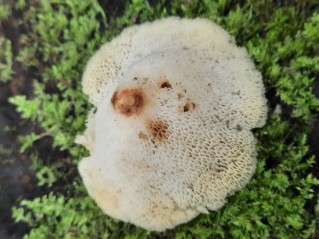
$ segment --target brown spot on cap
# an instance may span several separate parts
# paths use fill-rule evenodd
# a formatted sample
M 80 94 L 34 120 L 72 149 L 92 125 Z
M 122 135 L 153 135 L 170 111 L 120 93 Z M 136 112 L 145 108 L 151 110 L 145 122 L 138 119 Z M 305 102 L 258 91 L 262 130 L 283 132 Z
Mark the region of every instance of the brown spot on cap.
M 238 131 L 242 131 L 242 129 L 243 129 L 241 125 L 236 125 L 236 130 Z
M 179 111 L 182 112 L 187 112 L 191 110 L 195 109 L 196 105 L 194 102 L 189 102 L 184 105 L 185 106 L 179 107 Z
M 178 93 L 177 97 L 178 96 L 177 98 L 179 99 L 179 100 L 183 98 L 185 96 L 181 93 Z
M 149 78 L 148 77 L 144 77 L 143 80 L 142 84 L 146 84 L 148 82 Z
M 167 88 L 171 89 L 172 88 L 171 84 L 167 81 L 163 81 L 165 82 L 161 83 L 160 88 Z
M 132 116 L 130 115 L 136 114 L 137 115 L 142 112 L 144 104 L 145 104 L 145 98 L 144 94 L 142 90 L 138 88 L 134 88 L 136 89 L 128 89 L 117 91 L 116 91 L 111 100 L 111 102 L 113 106 L 116 111 L 127 116 Z
M 145 133 L 144 134 L 141 130 L 138 135 L 139 139 L 146 140 L 148 139 L 148 137 Z
M 168 131 L 169 126 L 167 122 L 167 121 L 159 119 L 160 120 L 149 120 L 147 123 L 147 127 L 153 137 L 155 141 L 157 141 L 161 142 L 167 139 L 168 137 L 169 132 Z

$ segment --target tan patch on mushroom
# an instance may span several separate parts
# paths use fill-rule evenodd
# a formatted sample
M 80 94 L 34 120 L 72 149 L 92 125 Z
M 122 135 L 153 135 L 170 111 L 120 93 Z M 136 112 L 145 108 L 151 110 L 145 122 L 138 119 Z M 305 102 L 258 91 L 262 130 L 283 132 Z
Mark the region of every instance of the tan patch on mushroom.
M 178 99 L 179 100 L 183 98 L 185 96 L 181 93 L 178 93 L 177 97 Z
M 101 202 L 102 205 L 104 202 L 108 202 L 108 207 L 107 205 L 108 210 L 115 210 L 118 208 L 120 199 L 120 190 L 114 194 L 110 194 L 110 192 L 109 192 L 104 188 L 99 191 L 97 191 L 95 197 L 96 195 L 97 200 Z
M 158 119 L 160 120 L 149 120 L 147 123 L 147 127 L 151 134 L 154 138 L 155 141 L 163 142 L 164 141 L 167 139 L 168 139 L 168 130 L 169 126 L 167 122 L 164 120 Z
M 138 135 L 139 139 L 145 140 L 149 139 L 148 138 L 147 134 L 146 134 L 141 131 L 140 131 Z
M 114 208 L 118 208 L 120 199 L 120 196 L 118 192 L 113 198 L 111 201 L 112 204 Z
M 142 89 L 137 88 L 135 89 L 128 89 L 122 90 L 115 92 L 111 100 L 111 102 L 115 110 L 120 113 L 129 117 L 130 116 L 134 114 L 138 115 L 139 114 L 143 111 L 143 107 L 145 104 L 145 96 Z
M 146 84 L 148 82 L 149 78 L 148 77 L 144 77 L 143 80 L 142 84 Z

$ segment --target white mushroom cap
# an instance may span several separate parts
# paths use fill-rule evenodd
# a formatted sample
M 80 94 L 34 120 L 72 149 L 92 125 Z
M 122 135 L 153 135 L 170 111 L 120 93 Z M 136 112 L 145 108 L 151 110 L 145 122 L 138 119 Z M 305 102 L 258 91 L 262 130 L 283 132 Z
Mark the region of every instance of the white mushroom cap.
M 88 191 L 105 213 L 115 218 L 135 224 L 149 230 L 161 231 L 189 221 L 200 213 L 218 209 L 226 203 L 226 198 L 244 187 L 253 175 L 256 163 L 255 139 L 250 129 L 261 127 L 265 124 L 267 108 L 261 76 L 249 58 L 245 49 L 237 47 L 228 33 L 210 21 L 202 19 L 191 19 L 169 18 L 125 29 L 117 38 L 101 47 L 88 63 L 83 78 L 83 89 L 97 109 L 90 114 L 85 133 L 76 140 L 90 150 L 90 157 L 83 159 L 79 165 L 79 170 Z

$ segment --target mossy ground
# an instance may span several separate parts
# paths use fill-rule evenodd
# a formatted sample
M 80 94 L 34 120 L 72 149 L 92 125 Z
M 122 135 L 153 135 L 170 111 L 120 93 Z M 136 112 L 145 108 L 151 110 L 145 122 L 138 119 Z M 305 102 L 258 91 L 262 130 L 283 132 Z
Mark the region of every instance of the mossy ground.
M 23 237 L 32 239 L 51 238 L 127 238 L 186 238 L 319 238 L 319 210 L 318 192 L 319 182 L 319 91 L 319 5 L 318 1 L 280 0 L 171 0 L 96 1 L 50 0 L 9 1 L 0 0 L 0 21 L 4 34 L 0 34 L 0 83 L 2 87 L 13 86 L 15 96 L 9 99 L 31 129 L 23 133 L 18 132 L 19 125 L 11 128 L 7 131 L 19 133 L 20 152 L 32 161 L 38 184 L 44 191 L 42 196 L 29 200 L 22 199 L 11 211 L 15 222 L 25 222 L 29 227 L 29 232 Z M 103 214 L 88 196 L 81 182 L 76 167 L 78 161 L 88 153 L 81 147 L 74 144 L 74 137 L 83 131 L 86 116 L 91 106 L 81 91 L 80 81 L 84 66 L 91 55 L 104 43 L 116 36 L 124 27 L 172 15 L 191 18 L 204 17 L 217 22 L 233 35 L 239 45 L 246 47 L 263 76 L 269 103 L 269 118 L 265 128 L 254 131 L 258 139 L 258 165 L 255 175 L 246 188 L 230 198 L 228 204 L 221 210 L 200 216 L 195 220 L 163 233 L 150 233 L 134 226 L 113 220 Z M 32 82 L 33 90 L 29 92 L 19 88 L 19 81 Z M 19 29 L 18 39 L 11 32 Z M 44 141 L 46 146 L 45 153 L 41 147 Z

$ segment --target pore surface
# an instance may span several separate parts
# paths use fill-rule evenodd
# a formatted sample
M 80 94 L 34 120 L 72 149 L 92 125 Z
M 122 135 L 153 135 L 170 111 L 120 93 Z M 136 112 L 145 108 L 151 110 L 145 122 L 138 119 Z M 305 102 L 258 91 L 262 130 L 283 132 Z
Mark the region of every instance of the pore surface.
M 79 166 L 80 173 L 91 197 L 95 200 L 105 213 L 115 218 L 130 222 L 150 230 L 162 231 L 188 221 L 199 214 L 218 209 L 224 205 L 227 197 L 245 186 L 250 179 L 255 169 L 256 160 L 255 139 L 250 129 L 263 126 L 266 118 L 266 102 L 260 73 L 255 68 L 244 49 L 237 47 L 227 33 L 214 23 L 201 19 L 190 20 L 174 18 L 170 18 L 126 29 L 121 35 L 102 47 L 90 60 L 83 76 L 83 88 L 96 108 L 90 115 L 84 135 L 77 138 L 78 142 L 86 146 L 90 152 L 90 157 L 83 159 Z

